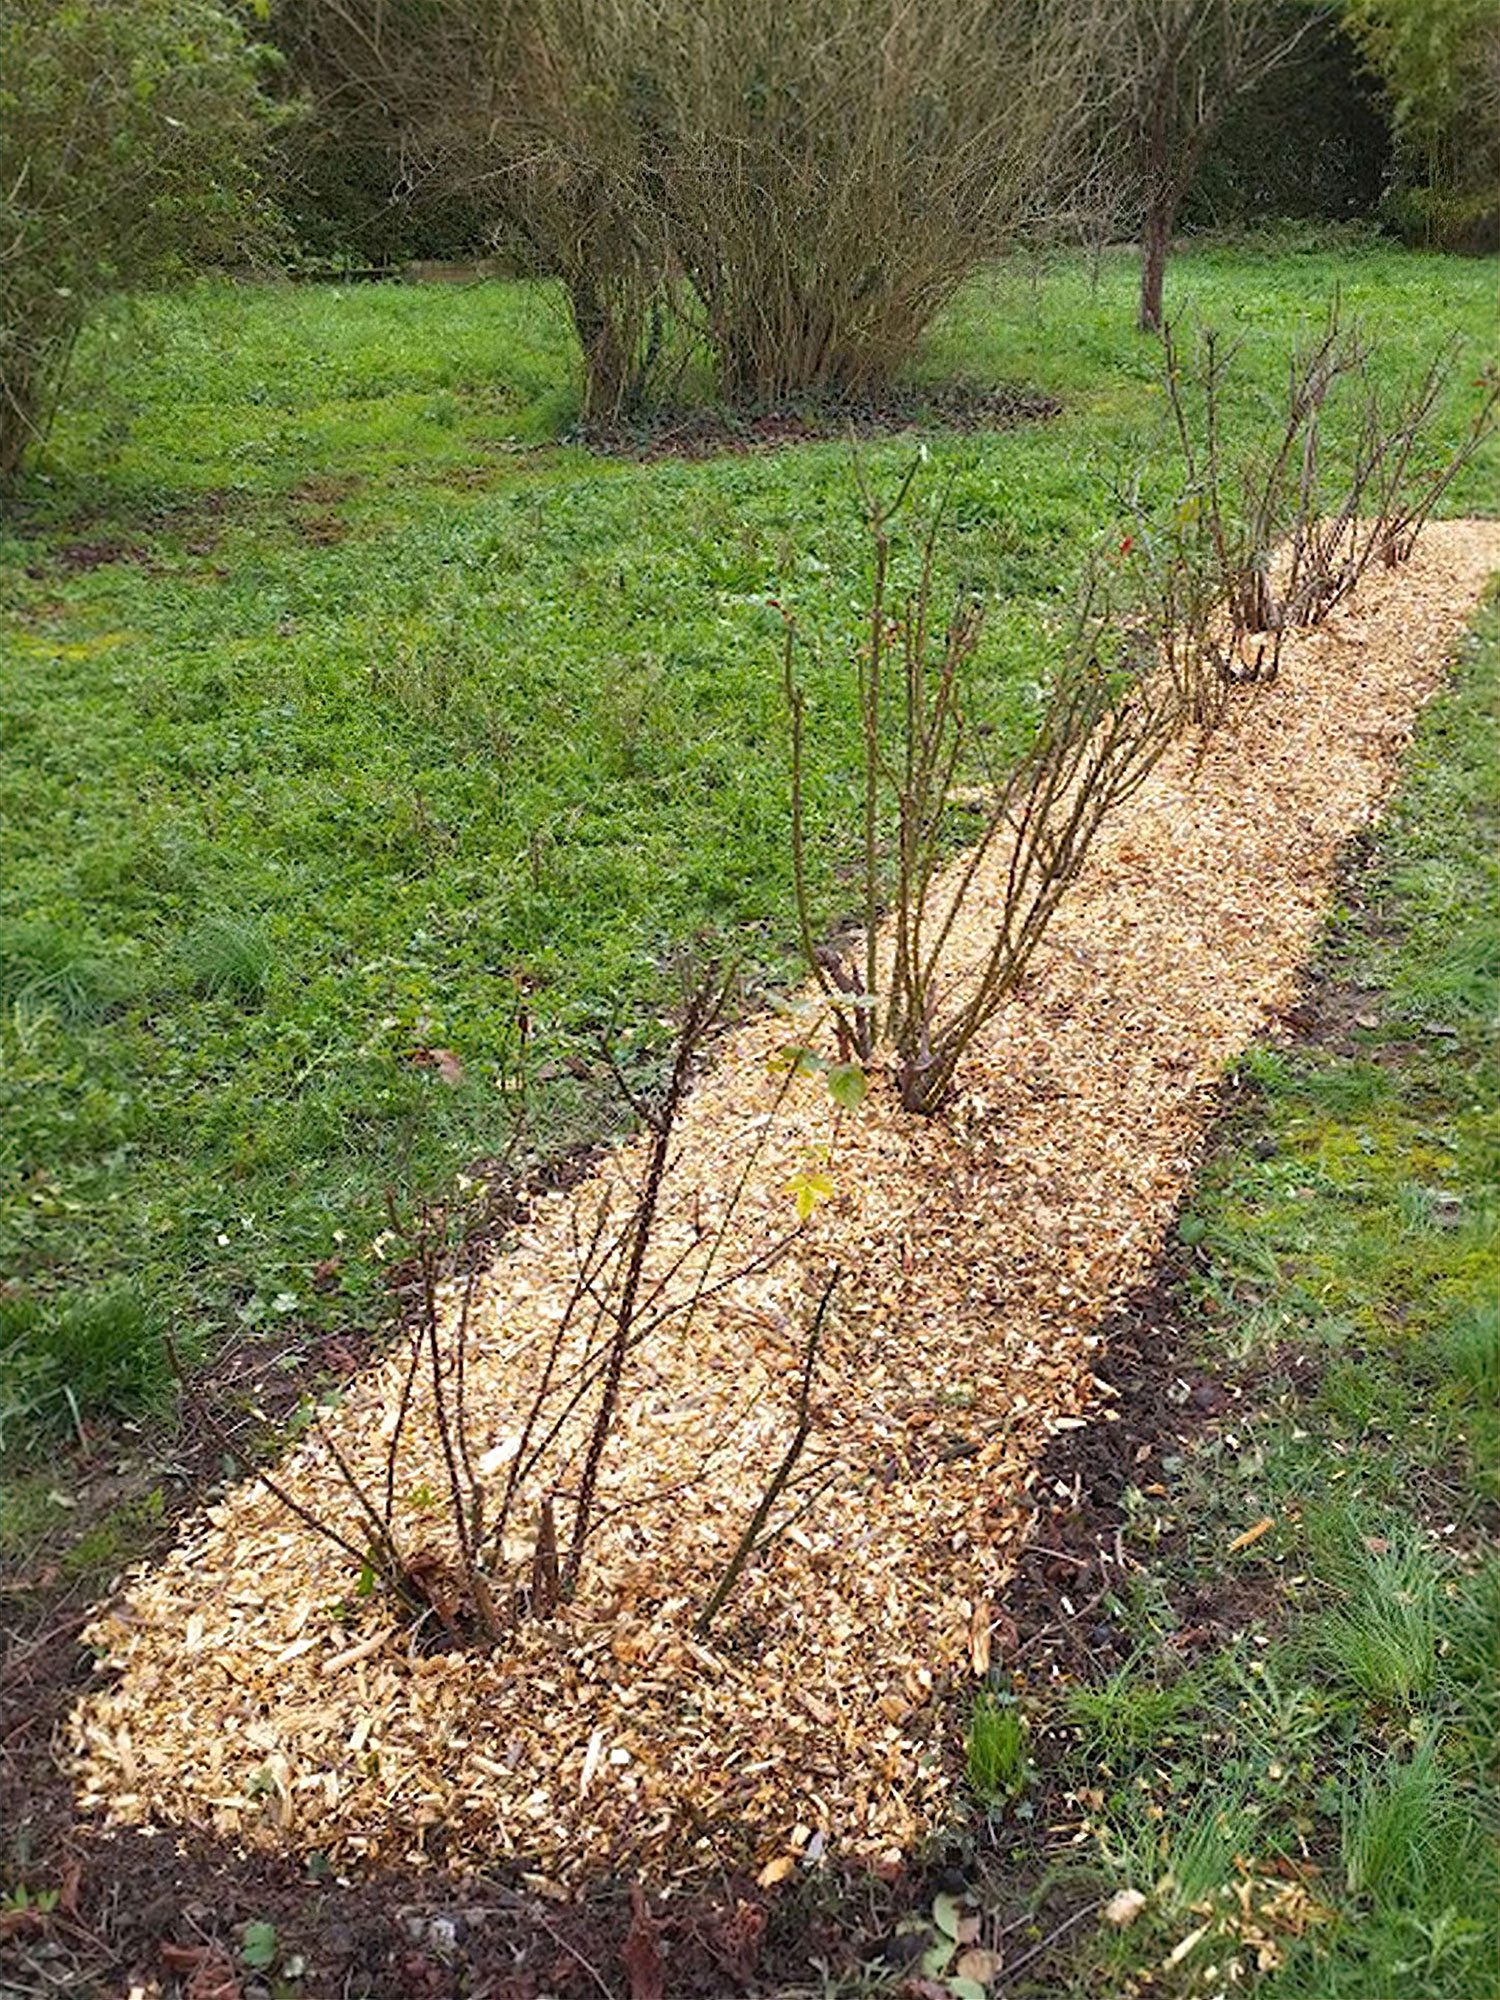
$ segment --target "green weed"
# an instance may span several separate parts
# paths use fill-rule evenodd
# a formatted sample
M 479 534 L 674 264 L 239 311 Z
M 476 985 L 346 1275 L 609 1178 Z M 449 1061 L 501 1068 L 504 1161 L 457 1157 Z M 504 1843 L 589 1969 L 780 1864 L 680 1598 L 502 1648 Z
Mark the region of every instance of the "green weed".
M 46 1357 L 73 1407 L 85 1409 L 112 1409 L 128 1413 L 146 1408 L 165 1384 L 169 1373 L 163 1340 L 163 1317 L 159 1306 L 134 1286 L 122 1284 L 73 1292 L 65 1302 L 44 1309 L 30 1336 L 33 1353 Z
M 1423 1732 L 1406 1756 L 1396 1751 L 1381 1760 L 1362 1765 L 1346 1783 L 1341 1821 L 1341 1853 L 1347 1885 L 1353 1895 L 1379 1901 L 1418 1905 L 1452 1888 L 1462 1888 L 1462 1869 L 1477 1859 L 1476 1844 L 1465 1838 L 1471 1827 L 1468 1803 L 1456 1789 L 1441 1760 L 1434 1736 Z
M 1029 1733 L 1025 1717 L 1013 1703 L 1003 1702 L 986 1693 L 976 1701 L 971 1717 L 967 1746 L 967 1768 L 969 1783 L 980 1800 L 987 1803 L 1015 1799 L 1026 1787 L 1030 1776 Z
M 1097 1757 L 1110 1767 L 1123 1760 L 1127 1768 L 1141 1755 L 1170 1743 L 1199 1703 L 1202 1694 L 1189 1673 L 1167 1680 L 1158 1679 L 1140 1654 L 1113 1671 L 1100 1685 L 1075 1687 L 1066 1697 L 1065 1714 L 1086 1733 Z

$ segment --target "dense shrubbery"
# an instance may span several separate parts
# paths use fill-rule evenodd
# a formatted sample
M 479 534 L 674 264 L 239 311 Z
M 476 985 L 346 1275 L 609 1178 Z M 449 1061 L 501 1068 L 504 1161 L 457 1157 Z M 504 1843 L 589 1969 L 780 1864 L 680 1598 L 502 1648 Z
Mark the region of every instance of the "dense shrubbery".
M 286 97 L 309 106 L 312 113 L 288 123 L 275 148 L 270 174 L 278 202 L 302 258 L 320 264 L 386 267 L 424 258 L 461 258 L 487 250 L 493 209 L 480 192 L 437 188 L 425 160 L 377 93 L 362 85 L 343 35 L 346 20 L 320 0 L 277 0 L 264 31 L 284 58 L 279 84 Z
M 1240 102 L 1227 118 L 1182 206 L 1182 223 L 1189 228 L 1231 229 L 1268 220 L 1352 221 L 1375 216 L 1390 173 L 1391 141 L 1388 125 L 1354 44 L 1334 21 L 1316 23 L 1292 59 Z
M 1406 239 L 1477 250 L 1496 238 L 1495 68 L 1482 0 L 1344 0 L 1346 33 L 1302 0 L 1143 0 L 1112 10 L 1093 0 L 961 0 L 937 9 L 884 0 L 391 0 L 284 0 L 263 11 L 274 58 L 215 0 L 128 0 L 108 8 L 15 0 L 4 22 L 4 313 L 0 328 L 0 472 L 12 470 L 46 428 L 80 324 L 102 296 L 160 283 L 203 261 L 241 260 L 265 221 L 258 164 L 279 132 L 274 181 L 303 254 L 379 264 L 499 248 L 514 268 L 561 280 L 583 357 L 585 416 L 609 421 L 671 393 L 689 366 L 739 404 L 860 396 L 898 372 L 963 278 L 1007 241 L 1086 228 L 1096 240 L 1146 221 L 1142 324 L 1155 325 L 1170 232 L 1195 188 L 1200 222 L 1276 213 L 1369 214 L 1376 204 Z M 1384 91 L 1384 120 L 1357 77 L 1360 62 Z M 272 60 L 281 109 L 262 91 Z
M 1491 0 L 1345 0 L 1346 26 L 1383 89 L 1395 145 L 1396 176 L 1382 209 L 1386 220 L 1406 242 L 1471 253 L 1500 247 L 1500 39 Z
M 399 137 L 406 174 L 427 188 L 488 207 L 494 235 L 521 263 L 562 279 L 585 360 L 587 413 L 613 417 L 661 390 L 690 349 L 707 354 L 721 390 L 733 399 L 768 400 L 794 393 L 855 392 L 894 371 L 959 283 L 1027 217 L 1054 202 L 1071 142 L 1083 129 L 1094 86 L 1087 7 L 1047 8 L 1029 0 L 960 0 L 941 9 L 903 7 L 886 0 L 751 0 L 707 9 L 693 0 L 497 0 L 441 0 L 419 9 L 311 3 L 298 10 L 299 60 L 324 102 L 347 117 L 377 112 Z
M 91 308 L 114 291 L 170 280 L 197 259 L 241 256 L 265 229 L 253 166 L 276 115 L 259 90 L 263 59 L 234 18 L 210 0 L 112 0 L 108 6 L 7 0 L 0 40 L 0 103 L 0 475 L 12 472 L 47 427 L 79 329 Z

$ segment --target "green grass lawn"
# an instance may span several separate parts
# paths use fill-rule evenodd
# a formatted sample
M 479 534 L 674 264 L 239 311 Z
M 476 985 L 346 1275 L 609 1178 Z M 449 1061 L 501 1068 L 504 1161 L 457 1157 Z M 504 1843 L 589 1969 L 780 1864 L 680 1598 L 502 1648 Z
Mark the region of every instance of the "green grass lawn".
M 128 1410 L 162 1390 L 162 1329 L 206 1352 L 229 1330 L 262 1330 L 290 1351 L 319 1328 L 377 1321 L 388 1305 L 375 1256 L 388 1188 L 404 1203 L 501 1149 L 525 1072 L 534 1156 L 598 1134 L 618 1114 L 586 1059 L 594 1037 L 613 1030 L 644 1075 L 657 1060 L 684 950 L 735 952 L 752 984 L 783 975 L 793 944 L 777 598 L 808 634 L 809 808 L 819 916 L 831 925 L 848 907 L 858 756 L 846 686 L 868 568 L 845 444 L 824 442 L 690 462 L 601 460 L 568 441 L 577 380 L 554 294 L 530 284 L 467 287 L 204 286 L 101 328 L 79 360 L 78 393 L 3 529 L 5 920 L 0 946 L 4 1090 L 0 1193 L 8 1281 L 0 1311 L 3 1447 L 16 1448 L 81 1415 Z M 944 564 L 991 605 L 972 703 L 1001 746 L 1016 741 L 1091 545 L 1119 530 L 1115 489 L 1159 453 L 1165 418 L 1155 349 L 1133 333 L 1131 259 L 1006 264 L 968 289 L 933 335 L 921 372 L 1043 388 L 1063 400 L 1062 416 L 1010 432 L 929 435 L 935 475 L 951 475 Z M 1291 344 L 1318 324 L 1336 287 L 1375 340 L 1392 388 L 1446 335 L 1463 349 L 1444 423 L 1457 436 L 1491 348 L 1489 267 L 1354 245 L 1340 253 L 1199 250 L 1173 267 L 1172 302 L 1184 325 L 1213 323 L 1241 343 L 1243 377 L 1226 410 L 1232 435 L 1248 438 L 1280 388 Z M 1493 447 L 1447 496 L 1451 512 L 1491 503 Z M 871 477 L 889 481 L 913 451 L 910 437 L 862 447 Z

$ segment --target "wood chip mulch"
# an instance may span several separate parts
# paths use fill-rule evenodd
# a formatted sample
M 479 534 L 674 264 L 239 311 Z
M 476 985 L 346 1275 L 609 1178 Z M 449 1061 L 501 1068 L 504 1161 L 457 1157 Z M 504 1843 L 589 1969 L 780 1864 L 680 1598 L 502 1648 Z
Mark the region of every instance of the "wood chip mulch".
M 1095 1374 L 1101 1317 L 1150 1267 L 1193 1169 L 1225 1065 L 1291 1002 L 1342 844 L 1381 809 L 1402 746 L 1500 552 L 1500 523 L 1432 525 L 1408 566 L 1375 575 L 1322 629 L 1287 643 L 1279 682 L 1247 699 L 1212 741 L 1173 753 L 1103 836 L 1020 991 L 961 1069 L 959 1094 L 940 1119 L 910 1118 L 881 1083 L 854 1115 L 837 1113 L 821 1081 L 775 1073 L 786 1020 L 760 1017 L 727 1038 L 683 1111 L 652 1259 L 674 1299 L 692 1286 L 734 1186 L 744 1179 L 715 1272 L 746 1274 L 667 1321 L 633 1352 L 578 1595 L 492 1653 L 424 1650 L 378 1598 L 358 1596 L 349 1563 L 250 1481 L 209 1511 L 162 1564 L 136 1577 L 88 1635 L 109 1664 L 72 1715 L 68 1740 L 82 1802 L 110 1822 L 200 1827 L 228 1839 L 323 1855 L 341 1871 L 437 1857 L 454 1868 L 512 1859 L 540 1892 L 561 1895 L 600 1870 L 649 1865 L 662 1882 L 715 1866 L 752 1867 L 766 1883 L 827 1853 L 889 1869 L 942 1816 L 962 1772 L 949 1693 L 1004 1658 L 1003 1598 L 1033 1515 L 1038 1461 L 1049 1437 L 1109 1407 L 1110 1385 Z M 504 1465 L 599 1204 L 623 1214 L 643 1154 L 625 1144 L 582 1186 L 540 1201 L 475 1302 L 467 1362 L 475 1456 Z M 743 1575 L 705 1642 L 691 1628 L 793 1434 L 807 1328 L 833 1269 L 839 1273 L 812 1388 L 812 1433 L 773 1521 L 781 1530 Z M 410 1545 L 444 1546 L 442 1457 L 429 1407 L 419 1397 L 402 1441 L 395 1512 Z M 329 1421 L 342 1453 L 379 1490 L 403 1357 L 354 1386 Z M 326 1442 L 311 1434 L 279 1472 L 297 1497 L 360 1536 Z M 587 1406 L 565 1423 L 544 1472 L 565 1534 Z M 524 1579 L 543 1485 L 528 1493 L 506 1564 Z M 833 1185 L 799 1234 L 792 1188 L 822 1174 Z M 975 950 L 985 933 L 982 896 L 968 918 Z

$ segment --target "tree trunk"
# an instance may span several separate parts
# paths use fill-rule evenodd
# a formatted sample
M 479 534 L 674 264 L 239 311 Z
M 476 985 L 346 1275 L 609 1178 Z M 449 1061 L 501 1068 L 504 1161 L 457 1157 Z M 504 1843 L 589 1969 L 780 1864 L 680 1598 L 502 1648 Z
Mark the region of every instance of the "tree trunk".
M 631 413 L 639 399 L 635 344 L 616 290 L 596 282 L 590 273 L 581 271 L 563 276 L 584 364 L 584 419 L 611 423 Z
M 1163 196 L 1153 198 L 1148 208 L 1143 233 L 1140 295 L 1137 325 L 1141 332 L 1158 333 L 1162 327 L 1164 282 L 1176 205 L 1175 201 Z

